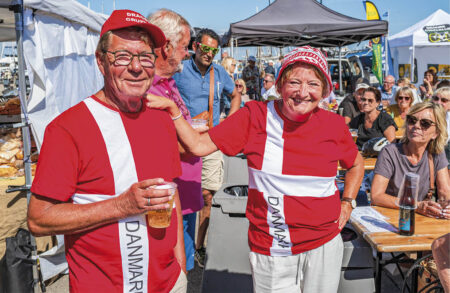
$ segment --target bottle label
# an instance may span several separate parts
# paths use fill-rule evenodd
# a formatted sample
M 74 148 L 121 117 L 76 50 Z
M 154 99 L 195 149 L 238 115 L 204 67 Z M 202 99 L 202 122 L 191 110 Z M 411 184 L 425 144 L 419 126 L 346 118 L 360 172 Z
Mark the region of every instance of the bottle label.
M 409 231 L 411 226 L 410 215 L 410 211 L 401 209 L 400 212 L 399 225 L 399 229 L 402 230 Z

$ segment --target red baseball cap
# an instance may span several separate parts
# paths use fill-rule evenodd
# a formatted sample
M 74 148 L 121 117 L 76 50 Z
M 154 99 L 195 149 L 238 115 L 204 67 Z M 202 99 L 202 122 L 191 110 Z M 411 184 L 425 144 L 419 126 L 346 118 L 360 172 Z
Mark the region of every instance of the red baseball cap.
M 309 64 L 316 67 L 324 76 L 327 81 L 328 94 L 330 94 L 332 90 L 332 82 L 330 74 L 328 68 L 328 64 L 326 58 L 323 54 L 319 49 L 308 46 L 304 46 L 295 49 L 290 52 L 285 56 L 280 70 L 276 82 L 277 84 L 281 79 L 281 77 L 284 70 L 290 65 L 297 62 L 301 62 Z
M 108 31 L 116 30 L 125 28 L 130 27 L 138 27 L 142 28 L 147 31 L 153 42 L 156 48 L 161 47 L 165 44 L 166 40 L 165 36 L 161 29 L 154 25 L 149 22 L 145 17 L 138 13 L 134 11 L 128 10 L 114 10 L 110 16 L 105 22 L 102 27 L 100 37 Z

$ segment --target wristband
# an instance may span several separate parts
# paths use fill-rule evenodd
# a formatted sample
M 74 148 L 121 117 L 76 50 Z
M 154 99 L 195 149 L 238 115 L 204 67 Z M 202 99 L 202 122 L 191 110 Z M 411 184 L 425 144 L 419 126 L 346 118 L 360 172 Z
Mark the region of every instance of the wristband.
M 173 121 L 174 121 L 182 117 L 182 115 L 181 110 L 179 115 L 175 117 L 171 117 Z

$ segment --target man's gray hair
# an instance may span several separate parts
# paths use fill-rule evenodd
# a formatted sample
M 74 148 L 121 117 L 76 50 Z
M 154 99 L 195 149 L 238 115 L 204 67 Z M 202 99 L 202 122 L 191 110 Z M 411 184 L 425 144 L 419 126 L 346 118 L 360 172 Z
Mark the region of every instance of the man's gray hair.
M 174 48 L 177 47 L 178 43 L 183 36 L 184 31 L 183 30 L 186 25 L 190 30 L 190 25 L 188 21 L 183 17 L 177 13 L 171 10 L 163 8 L 153 13 L 146 18 L 150 21 L 149 22 L 159 27 L 163 32 L 168 40 L 173 44 Z

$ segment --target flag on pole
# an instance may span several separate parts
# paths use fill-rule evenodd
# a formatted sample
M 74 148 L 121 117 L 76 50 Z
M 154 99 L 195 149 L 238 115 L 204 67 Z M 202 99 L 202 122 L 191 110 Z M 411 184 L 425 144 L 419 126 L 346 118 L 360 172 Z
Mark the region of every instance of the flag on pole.
M 380 84 L 382 84 L 383 75 L 382 74 L 382 46 L 380 37 L 371 40 L 372 46 L 372 72 L 377 78 Z M 371 1 L 363 1 L 366 13 L 367 20 L 380 20 L 380 16 L 376 7 Z

